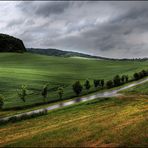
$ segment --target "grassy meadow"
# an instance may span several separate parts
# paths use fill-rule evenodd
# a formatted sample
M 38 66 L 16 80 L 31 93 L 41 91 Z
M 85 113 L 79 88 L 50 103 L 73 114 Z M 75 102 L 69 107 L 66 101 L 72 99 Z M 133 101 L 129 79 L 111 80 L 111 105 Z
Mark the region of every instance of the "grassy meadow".
M 117 98 L 110 98 L 98 99 L 91 101 L 74 105 L 60 109 L 48 112 L 48 115 L 15 123 L 9 123 L 0 127 L 0 146 L 23 147 L 27 146 L 32 147 L 59 147 L 66 146 L 95 147 L 97 146 L 102 147 L 121 147 L 134 146 L 139 147 L 148 145 L 148 123 L 147 125 L 148 117 L 148 96 L 141 97 L 127 96 L 121 96 Z
M 45 84 L 49 83 L 48 101 L 54 101 L 58 100 L 58 95 L 56 91 L 59 86 L 64 86 L 64 98 L 71 98 L 75 96 L 75 95 L 72 89 L 72 85 L 76 80 L 80 80 L 83 84 L 86 79 L 89 79 L 92 83 L 93 79 L 102 79 L 106 80 L 110 79 L 117 74 L 128 74 L 130 77 L 135 72 L 139 71 L 146 68 L 148 64 L 148 61 L 118 61 L 96 60 L 92 60 L 76 58 L 56 57 L 39 55 L 35 54 L 26 53 L 22 54 L 16 53 L 0 53 L 0 92 L 5 98 L 4 103 L 5 103 L 3 108 L 6 109 L 13 107 L 20 106 L 26 106 L 32 104 L 38 103 L 39 102 L 43 102 L 43 99 L 41 95 L 41 90 Z M 28 85 L 29 93 L 25 103 L 20 99 L 18 98 L 16 90 L 21 87 L 22 84 Z M 90 91 L 94 91 L 93 85 Z M 83 90 L 83 94 L 87 93 Z
M 148 82 L 145 83 L 141 85 L 138 85 L 123 91 L 121 92 L 124 93 L 127 95 L 128 93 L 129 95 L 132 94 L 137 94 L 144 95 L 148 95 Z
M 56 109 L 52 111 L 48 111 L 48 115 L 37 117 L 32 119 L 24 120 L 14 123 L 9 123 L 0 127 L 0 146 L 3 147 L 49 147 L 79 147 L 137 147 L 144 147 L 148 146 L 148 92 L 148 82 L 122 91 L 123 95 L 117 97 L 107 98 L 100 98 L 90 101 L 80 103 L 59 109 Z M 116 61 L 94 60 L 76 58 L 52 57 L 26 53 L 24 54 L 8 53 L 0 54 L 0 93 L 5 96 L 5 103 L 4 108 L 10 108 L 16 106 L 22 106 L 44 101 L 40 94 L 42 88 L 47 82 L 49 85 L 48 100 L 58 100 L 58 96 L 56 90 L 60 85 L 64 87 L 64 98 L 70 98 L 75 96 L 72 90 L 72 83 L 79 79 L 82 83 L 88 78 L 91 82 L 94 79 L 103 79 L 108 80 L 117 74 L 127 74 L 131 77 L 134 72 L 138 72 L 143 69 L 147 69 L 148 61 L 139 62 L 141 61 Z M 27 102 L 22 102 L 18 97 L 16 91 L 22 84 L 27 84 L 30 94 L 27 98 Z M 0 111 L 0 116 L 11 115 L 19 112 L 11 110 L 9 111 Z M 25 110 L 36 109 L 40 107 L 38 106 L 31 108 Z M 90 90 L 93 91 L 94 87 Z M 23 110 L 18 111 L 23 112 Z

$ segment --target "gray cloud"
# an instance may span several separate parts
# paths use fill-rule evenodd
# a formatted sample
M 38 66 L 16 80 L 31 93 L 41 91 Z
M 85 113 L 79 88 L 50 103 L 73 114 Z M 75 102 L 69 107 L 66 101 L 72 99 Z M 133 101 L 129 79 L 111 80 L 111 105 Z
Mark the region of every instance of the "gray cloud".
M 11 21 L 5 26 L 9 28 L 10 27 L 17 26 L 23 23 L 25 21 L 22 19 L 16 19 Z
M 63 13 L 65 9 L 69 7 L 70 2 L 66 1 L 57 2 L 55 1 L 56 2 L 50 1 L 51 2 L 46 1 L 48 2 L 44 1 L 45 2 L 38 1 L 34 2 L 30 1 L 31 2 L 23 2 L 18 5 L 19 8 L 25 13 L 31 14 L 34 15 L 38 15 L 36 16 L 41 15 L 39 16 L 47 17 L 54 14 L 58 14 Z
M 36 14 L 42 15 L 46 17 L 50 15 L 51 14 L 58 14 L 63 13 L 65 9 L 69 6 L 69 2 L 68 1 L 66 2 L 57 3 L 59 2 L 53 2 L 49 5 L 46 5 L 46 4 L 41 7 L 38 7 L 36 10 Z
M 148 56 L 148 40 L 147 42 L 148 34 L 148 2 L 145 1 L 141 2 L 128 1 L 122 2 L 105 1 L 103 2 L 71 1 L 62 1 L 50 2 L 46 1 L 42 2 L 36 1 L 31 1 L 29 2 L 15 2 L 10 5 L 14 18 L 9 16 L 13 16 L 8 11 L 7 14 L 8 14 L 5 18 L 1 17 L 0 21 L 3 22 L 0 26 L 1 30 L 4 30 L 4 34 L 5 33 L 16 36 L 22 39 L 27 47 L 53 48 L 57 48 L 65 50 L 70 50 L 88 53 L 96 55 L 111 57 L 116 57 L 120 58 L 125 57 L 129 58 L 132 57 L 143 57 Z M 1 7 L 3 11 L 7 8 L 2 5 Z

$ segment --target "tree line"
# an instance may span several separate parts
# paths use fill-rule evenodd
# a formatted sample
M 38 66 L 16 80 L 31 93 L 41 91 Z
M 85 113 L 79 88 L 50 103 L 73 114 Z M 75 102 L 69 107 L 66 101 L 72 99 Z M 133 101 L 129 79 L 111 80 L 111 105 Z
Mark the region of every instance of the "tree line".
M 109 89 L 110 88 L 116 87 L 132 81 L 137 80 L 138 80 L 145 77 L 146 76 L 148 76 L 148 71 L 144 70 L 142 70 L 142 71 L 134 73 L 132 78 L 130 80 L 128 75 L 121 75 L 123 76 L 118 75 L 114 76 L 112 80 L 109 80 L 105 82 L 104 79 L 100 80 L 93 80 L 94 87 L 96 88 L 101 87 L 99 88 L 103 88 L 105 87 Z M 73 85 L 73 89 L 77 96 L 79 96 L 83 89 L 83 85 L 81 85 L 80 81 L 76 81 Z M 87 79 L 84 84 L 84 89 L 88 90 L 86 91 L 88 92 L 91 86 L 89 81 Z
M 148 71 L 146 70 L 142 70 L 142 71 L 134 73 L 132 78 L 130 80 L 128 75 L 121 75 L 123 76 L 118 75 L 114 76 L 112 80 L 109 80 L 105 82 L 104 79 L 97 79 L 93 80 L 93 86 L 95 89 L 96 91 L 99 87 L 100 88 L 102 89 L 106 87 L 107 89 L 119 86 L 132 81 L 137 80 L 138 80 L 147 76 L 148 76 Z M 80 84 L 82 83 L 78 80 L 77 81 L 73 83 L 72 88 L 77 97 L 78 96 L 83 92 L 81 91 L 86 90 L 87 92 L 88 93 L 91 87 L 92 87 L 89 80 L 85 80 L 84 84 Z M 26 102 L 26 98 L 28 94 L 28 90 L 26 85 L 22 85 L 20 89 L 17 90 L 18 97 L 24 102 Z M 41 95 L 44 101 L 45 103 L 48 95 L 48 88 L 49 84 L 47 84 L 42 88 L 41 93 Z M 64 88 L 60 86 L 59 88 L 58 86 L 57 93 L 58 95 L 60 100 L 64 99 L 63 98 L 64 92 Z M 0 96 L 0 107 L 1 109 L 4 104 L 4 100 L 2 96 Z

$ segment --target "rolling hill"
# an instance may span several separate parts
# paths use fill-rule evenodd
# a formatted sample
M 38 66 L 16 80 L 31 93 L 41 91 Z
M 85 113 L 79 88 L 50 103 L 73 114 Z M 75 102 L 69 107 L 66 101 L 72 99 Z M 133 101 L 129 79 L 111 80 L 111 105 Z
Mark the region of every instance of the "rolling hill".
M 72 89 L 72 85 L 76 80 L 80 80 L 81 83 L 84 84 L 84 81 L 88 78 L 91 84 L 90 92 L 95 91 L 93 84 L 93 79 L 104 79 L 105 81 L 113 78 L 117 74 L 121 75 L 122 74 L 128 74 L 130 78 L 134 72 L 138 72 L 143 69 L 145 69 L 148 65 L 148 61 L 121 61 L 99 60 L 78 59 L 66 57 L 47 56 L 43 55 L 27 53 L 22 54 L 16 53 L 0 53 L 0 93 L 5 97 L 5 101 L 4 108 L 9 108 L 16 107 L 27 106 L 43 102 L 43 99 L 41 95 L 41 90 L 45 84 L 49 83 L 48 94 L 47 102 L 51 102 L 59 100 L 58 95 L 56 91 L 59 86 L 64 86 L 64 94 L 63 99 L 68 99 L 76 96 Z M 29 94 L 26 99 L 25 104 L 18 96 L 16 90 L 20 88 L 22 84 L 26 84 L 29 91 Z M 83 89 L 83 95 L 87 93 L 87 91 Z
M 23 41 L 19 39 L 12 36 L 11 36 L 4 34 L 0 34 L 0 52 L 25 52 L 26 50 L 25 45 L 24 47 Z
M 89 58 L 102 59 L 106 59 L 106 60 L 110 58 L 108 58 L 98 56 L 94 56 L 87 54 L 76 52 L 68 51 L 64 51 L 62 50 L 49 48 L 49 49 L 32 48 L 27 48 L 27 51 L 31 53 L 41 54 L 44 55 L 52 56 L 67 57 L 82 57 Z
M 49 49 L 37 48 L 27 48 L 27 51 L 30 53 L 34 53 L 44 55 L 52 56 L 67 57 L 78 57 L 91 58 L 96 59 L 107 60 L 122 61 L 136 61 L 134 60 L 139 61 L 147 61 L 148 59 L 147 57 L 143 58 L 133 58 L 129 59 L 125 58 L 118 59 L 114 58 L 110 58 L 99 56 L 95 56 L 91 55 L 78 52 L 68 51 L 61 50 L 57 49 L 47 48 Z

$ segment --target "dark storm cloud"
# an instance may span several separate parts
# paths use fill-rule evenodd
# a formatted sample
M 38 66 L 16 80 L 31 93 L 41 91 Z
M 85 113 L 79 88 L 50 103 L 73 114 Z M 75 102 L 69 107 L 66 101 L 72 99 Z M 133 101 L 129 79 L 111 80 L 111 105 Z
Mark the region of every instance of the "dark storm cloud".
M 46 4 L 41 7 L 38 7 L 36 10 L 36 14 L 38 14 L 46 17 L 50 15 L 51 14 L 58 14 L 63 13 L 65 9 L 69 6 L 69 2 L 65 2 L 57 3 L 59 2 L 55 2 L 50 5 L 46 5 Z
M 128 52 L 132 50 L 133 52 L 137 54 L 144 53 L 144 55 L 148 55 L 148 50 L 145 54 L 143 51 L 145 51 L 148 46 L 147 42 L 138 36 L 143 36 L 143 33 L 147 33 L 148 29 L 148 20 L 147 18 L 148 14 L 148 10 L 147 12 L 148 5 L 145 3 L 144 5 L 140 6 L 133 7 L 121 15 L 118 16 L 112 19 L 108 22 L 103 24 L 104 25 L 97 25 L 89 30 L 89 29 L 85 31 L 80 33 L 80 36 L 70 37 L 62 40 L 63 44 L 67 39 L 68 43 L 66 45 L 68 44 L 68 48 L 73 42 L 74 48 L 75 49 L 83 49 L 88 52 L 90 48 L 90 54 L 92 49 L 98 50 L 96 52 L 97 54 L 99 50 L 100 51 L 105 52 L 110 50 L 111 51 L 118 49 L 119 52 L 121 52 L 119 50 L 123 50 L 123 52 L 128 54 Z M 140 42 L 136 42 L 138 37 L 141 41 Z M 131 38 L 128 36 L 132 36 Z M 147 34 L 146 37 L 148 37 Z
M 148 55 L 148 40 L 147 42 L 148 34 L 148 2 L 137 2 L 131 1 L 119 2 L 107 1 L 102 2 L 98 1 L 94 2 L 84 1 L 49 1 L 31 1 L 23 2 L 14 2 L 16 3 L 12 11 L 16 17 L 11 19 L 9 15 L 5 18 L 1 18 L 0 22 L 4 22 L 0 26 L 6 33 L 14 35 L 21 38 L 24 42 L 27 47 L 59 48 L 65 50 L 73 50 L 92 54 L 97 55 L 113 57 L 142 57 Z M 5 10 L 6 6 L 0 6 Z M 5 14 L 9 14 L 9 12 Z
M 45 2 L 47 1 L 42 2 L 36 1 L 38 2 L 30 2 L 28 3 L 24 2 L 18 5 L 19 8 L 26 13 L 34 14 L 35 15 L 39 15 L 45 17 L 47 17 L 54 14 L 58 14 L 63 13 L 65 9 L 69 7 L 70 2 L 67 1 L 63 2 L 65 1 L 58 2 L 54 1 L 56 2 L 50 1 L 52 2 Z

